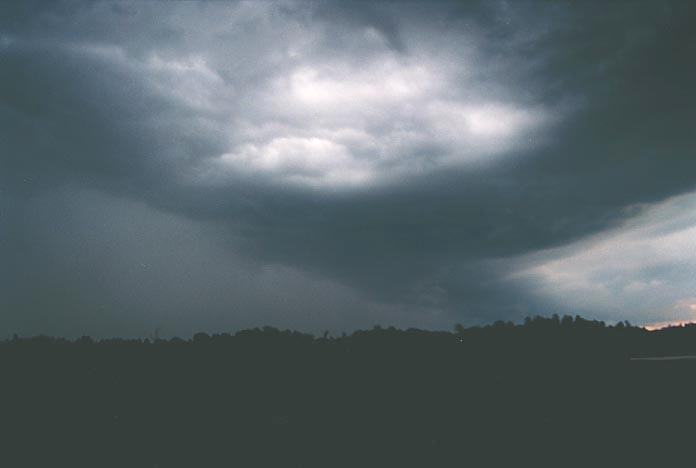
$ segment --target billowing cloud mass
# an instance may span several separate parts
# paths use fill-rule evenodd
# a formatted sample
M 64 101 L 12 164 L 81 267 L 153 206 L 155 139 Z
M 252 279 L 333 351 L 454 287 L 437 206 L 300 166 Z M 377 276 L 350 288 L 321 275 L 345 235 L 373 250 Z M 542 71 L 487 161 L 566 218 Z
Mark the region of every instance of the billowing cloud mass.
M 687 2 L 425 2 L 421 3 L 267 2 L 6 2 L 0 7 L 0 328 L 5 333 L 77 335 L 188 335 L 198 330 L 221 331 L 268 324 L 314 331 L 340 331 L 377 324 L 449 329 L 455 322 L 471 324 L 557 312 L 644 323 L 696 319 L 696 260 L 694 203 L 696 186 L 696 8 Z

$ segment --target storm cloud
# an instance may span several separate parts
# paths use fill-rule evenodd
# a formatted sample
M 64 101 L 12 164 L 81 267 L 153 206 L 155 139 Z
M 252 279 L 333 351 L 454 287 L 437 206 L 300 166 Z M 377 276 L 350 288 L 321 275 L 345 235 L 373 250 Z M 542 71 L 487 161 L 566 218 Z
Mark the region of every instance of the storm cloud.
M 29 334 L 98 335 L 190 334 L 201 329 L 216 331 L 268 324 L 311 330 L 345 330 L 377 324 L 441 328 L 549 313 L 588 313 L 599 318 L 647 323 L 692 317 L 696 294 L 687 277 L 696 270 L 696 252 L 690 242 L 696 173 L 696 58 L 695 8 L 687 2 L 540 3 L 503 1 L 474 3 L 140 2 L 77 2 L 2 4 L 0 11 L 0 330 Z

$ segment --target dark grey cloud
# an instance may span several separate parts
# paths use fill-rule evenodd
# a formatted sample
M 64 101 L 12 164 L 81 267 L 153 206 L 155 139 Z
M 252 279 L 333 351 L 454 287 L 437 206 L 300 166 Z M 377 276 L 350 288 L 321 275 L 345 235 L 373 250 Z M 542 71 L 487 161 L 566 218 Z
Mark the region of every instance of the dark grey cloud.
M 133 334 L 164 325 L 171 333 L 275 323 L 311 329 L 364 327 L 378 322 L 439 328 L 556 310 L 568 313 L 585 304 L 569 289 L 566 303 L 549 294 L 543 264 L 590 278 L 573 253 L 601 235 L 620 232 L 633 219 L 654 220 L 646 205 L 673 207 L 665 199 L 694 190 L 696 162 L 693 126 L 696 121 L 694 8 L 686 2 L 585 4 L 520 2 L 339 4 L 335 3 L 57 3 L 4 4 L 0 16 L 0 252 L 6 259 L 0 271 L 5 286 L 4 327 L 28 332 Z M 672 288 L 651 311 L 624 312 L 645 321 L 661 317 L 658 309 L 691 297 L 683 286 Z M 638 279 L 625 276 L 615 286 L 628 294 L 669 274 L 652 272 Z M 593 313 L 622 320 L 622 311 L 607 299 L 591 305 Z M 671 256 L 658 266 L 670 270 Z

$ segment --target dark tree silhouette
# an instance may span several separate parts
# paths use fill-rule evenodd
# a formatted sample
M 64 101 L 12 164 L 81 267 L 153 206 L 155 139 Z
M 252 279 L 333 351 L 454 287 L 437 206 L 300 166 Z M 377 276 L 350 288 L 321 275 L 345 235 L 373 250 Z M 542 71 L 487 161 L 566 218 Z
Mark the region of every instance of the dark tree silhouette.
M 696 417 L 696 406 L 690 403 L 696 393 L 696 360 L 638 360 L 634 359 L 696 354 L 696 326 L 681 326 L 650 332 L 622 321 L 611 327 L 600 321 L 556 315 L 549 318 L 530 317 L 521 325 L 500 321 L 485 327 L 454 326 L 455 333 L 378 327 L 333 337 L 325 332 L 320 339 L 301 332 L 266 327 L 221 334 L 196 333 L 192 339 L 96 340 L 86 337 L 71 341 L 43 336 L 22 338 L 16 335 L 0 344 L 0 363 L 3 379 L 0 388 L 0 456 L 2 466 L 198 467 L 237 466 L 341 467 L 560 466 L 591 466 L 666 465 L 682 442 L 687 447 Z M 661 460 L 650 460 L 658 452 Z

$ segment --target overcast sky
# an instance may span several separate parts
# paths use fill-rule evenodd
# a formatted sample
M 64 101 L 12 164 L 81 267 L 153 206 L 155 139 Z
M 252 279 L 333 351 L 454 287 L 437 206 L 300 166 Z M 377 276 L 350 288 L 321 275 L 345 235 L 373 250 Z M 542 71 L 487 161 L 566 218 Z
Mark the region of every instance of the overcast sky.
M 0 2 L 0 338 L 13 333 L 104 336 L 189 335 L 197 331 L 220 332 L 267 324 L 316 332 L 350 330 L 378 324 L 437 329 L 557 313 L 646 324 L 696 318 L 696 4 L 692 2 L 407 2 L 248 2 Z

